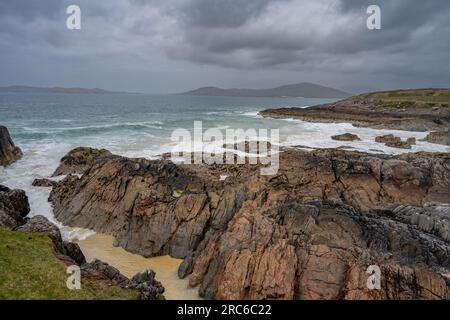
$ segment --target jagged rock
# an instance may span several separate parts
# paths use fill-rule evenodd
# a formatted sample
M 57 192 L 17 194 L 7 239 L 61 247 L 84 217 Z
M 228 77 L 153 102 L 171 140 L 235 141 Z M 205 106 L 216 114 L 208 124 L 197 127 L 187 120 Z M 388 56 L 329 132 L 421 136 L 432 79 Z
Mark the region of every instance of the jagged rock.
M 406 143 L 410 145 L 416 145 L 417 142 L 415 137 L 409 137 L 411 138 L 407 138 Z
M 341 141 L 353 141 L 360 140 L 360 138 L 356 135 L 348 133 L 344 133 L 346 134 L 337 135 L 330 137 L 334 140 Z
M 58 227 L 54 224 L 49 221 L 45 216 L 38 215 L 31 218 L 23 225 L 18 227 L 15 231 L 24 232 L 33 232 L 46 233 L 52 241 L 55 248 L 55 253 L 57 257 L 64 261 L 80 265 L 87 262 L 78 244 L 73 243 L 62 240 L 61 234 Z
M 427 135 L 425 139 L 422 140 L 432 143 L 445 145 L 450 146 L 450 130 L 446 130 L 448 131 L 444 131 L 432 132 Z
M 23 155 L 21 149 L 18 147 L 16 147 L 10 136 L 7 128 L 0 125 L 0 166 L 7 166 L 20 159 Z
M 447 206 L 450 202 L 450 154 L 411 153 L 397 156 L 377 155 L 341 150 L 324 150 L 306 151 L 287 149 L 280 154 L 280 168 L 276 176 L 260 176 L 258 166 L 194 166 L 176 165 L 168 161 L 153 161 L 112 156 L 99 158 L 82 178 L 65 178 L 53 189 L 50 198 L 54 206 L 55 216 L 65 224 L 87 228 L 114 235 L 121 247 L 145 256 L 170 255 L 184 259 L 179 270 L 180 277 L 190 276 L 189 285 L 199 288 L 200 295 L 207 298 L 240 299 L 304 299 L 423 298 L 447 298 L 449 289 L 441 273 L 450 271 Z M 379 295 L 375 295 L 366 287 L 361 287 L 365 269 L 372 264 L 379 265 L 387 282 Z M 219 176 L 228 175 L 226 181 L 219 181 Z M 444 203 L 440 205 L 427 205 L 433 202 Z
M 82 174 L 91 167 L 98 158 L 112 155 L 109 151 L 102 149 L 97 149 L 85 147 L 80 147 L 70 151 L 67 155 L 62 158 L 60 166 L 56 169 L 52 176 L 56 176 L 72 174 Z
M 131 283 L 129 286 L 137 289 L 139 293 L 137 298 L 140 300 L 160 300 L 165 289 L 160 282 L 155 280 L 156 274 L 152 269 L 146 269 L 142 272 L 137 274 L 131 279 Z
M 346 283 L 343 291 L 344 299 L 357 300 L 412 300 L 425 299 L 429 300 L 436 299 L 447 299 L 450 297 L 448 287 L 442 277 L 421 266 L 416 267 L 402 266 L 400 264 L 389 262 L 391 263 L 384 263 L 379 266 L 381 271 L 381 289 L 367 290 L 367 266 L 355 265 L 351 266 L 346 276 Z
M 121 274 L 119 270 L 102 261 L 96 259 L 91 262 L 83 264 L 81 267 L 82 276 L 84 276 L 102 281 L 106 280 L 123 288 L 130 288 L 138 290 L 138 299 L 143 300 L 160 300 L 165 290 L 161 283 L 155 280 L 155 272 L 149 269 L 147 269 L 142 272 L 135 275 L 131 280 Z
M 379 143 L 384 143 L 386 146 L 394 148 L 409 149 L 411 149 L 411 145 L 416 144 L 416 142 L 415 138 L 410 138 L 406 140 L 408 141 L 402 141 L 400 137 L 395 137 L 394 135 L 390 134 L 388 135 L 380 136 L 375 138 L 375 141 Z
M 45 217 L 41 215 L 37 215 L 27 220 L 25 224 L 18 227 L 15 231 L 28 232 L 34 232 L 45 233 L 55 242 L 62 242 L 62 238 L 58 227 L 52 223 Z
M 100 278 L 105 278 L 113 282 L 113 283 L 122 287 L 126 287 L 130 284 L 130 280 L 128 278 L 121 274 L 119 270 L 115 268 L 104 262 L 97 259 L 94 259 L 92 262 L 86 263 L 81 266 L 82 276 L 84 272 L 88 274 L 92 277 L 94 275 Z
M 57 184 L 57 182 L 49 179 L 43 178 L 41 179 L 36 179 L 32 182 L 32 186 L 39 187 L 55 187 Z
M 23 190 L 11 190 L 4 186 L 0 185 L 0 227 L 4 227 L 12 229 L 25 222 L 25 218 L 30 211 L 30 207 L 29 205 L 28 198 Z

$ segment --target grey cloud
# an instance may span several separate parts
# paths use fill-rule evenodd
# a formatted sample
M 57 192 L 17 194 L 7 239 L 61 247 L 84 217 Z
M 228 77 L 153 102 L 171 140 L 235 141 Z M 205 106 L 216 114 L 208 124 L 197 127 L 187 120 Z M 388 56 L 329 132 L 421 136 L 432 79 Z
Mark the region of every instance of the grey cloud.
M 0 0 L 0 67 L 13 73 L 12 67 L 4 68 L 2 60 L 19 65 L 35 60 L 35 72 L 21 74 L 46 74 L 51 78 L 52 61 L 58 61 L 58 79 L 64 79 L 64 74 L 78 77 L 80 84 L 87 79 L 102 79 L 103 72 L 106 85 L 98 82 L 99 87 L 121 81 L 106 75 L 122 69 L 129 78 L 149 79 L 149 83 L 168 83 L 185 88 L 180 80 L 188 77 L 176 75 L 190 73 L 201 84 L 218 84 L 235 79 L 228 86 L 276 85 L 291 81 L 314 81 L 330 85 L 345 85 L 344 89 L 389 85 L 404 86 L 444 84 L 450 83 L 450 19 L 450 2 L 446 0 L 419 1 L 411 0 L 366 0 L 358 1 L 336 0 L 91 0 L 43 0 L 39 1 L 19 0 Z M 82 30 L 72 33 L 65 28 L 66 6 L 74 2 L 82 7 Z M 366 7 L 374 2 L 382 7 L 382 31 L 368 31 L 365 25 Z M 96 75 L 78 74 L 77 69 L 84 69 Z M 159 79 L 150 78 L 153 70 L 157 70 Z M 0 77 L 0 83 L 8 82 L 4 73 Z M 208 79 L 212 83 L 203 83 L 201 79 Z M 172 87 L 162 91 L 177 91 Z M 144 87 L 140 81 L 135 87 Z M 171 82 L 170 77 L 178 78 Z

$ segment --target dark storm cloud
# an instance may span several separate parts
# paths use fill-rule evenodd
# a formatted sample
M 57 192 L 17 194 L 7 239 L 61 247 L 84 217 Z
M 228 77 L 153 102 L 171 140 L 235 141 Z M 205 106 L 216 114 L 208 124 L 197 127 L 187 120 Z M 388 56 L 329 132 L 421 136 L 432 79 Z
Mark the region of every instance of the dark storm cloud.
M 450 3 L 445 0 L 420 3 L 409 0 L 383 1 L 375 1 L 382 7 L 383 29 L 375 32 L 365 29 L 366 9 L 372 1 L 324 1 L 320 0 L 286 1 L 247 1 L 245 6 L 238 1 L 220 1 L 223 5 L 218 5 L 218 1 L 209 1 L 200 0 L 191 2 L 190 9 L 184 13 L 190 15 L 186 20 L 190 22 L 182 30 L 187 50 L 173 56 L 180 58 L 191 59 L 198 62 L 213 63 L 229 67 L 257 67 L 261 65 L 295 62 L 303 57 L 324 59 L 320 54 L 352 54 L 360 52 L 371 51 L 392 53 L 395 48 L 400 51 L 415 41 L 416 47 L 435 44 L 434 36 L 439 35 L 445 36 L 442 30 L 448 29 L 450 19 L 442 19 L 450 14 Z M 428 31 L 431 37 L 427 39 L 421 38 L 423 30 Z M 247 10 L 257 3 L 257 9 Z
M 197 0 L 188 2 L 181 7 L 182 16 L 187 24 L 192 27 L 216 28 L 221 27 L 235 28 L 240 26 L 250 18 L 258 16 L 261 12 L 270 2 L 279 1 L 286 1 L 284 0 L 260 0 L 256 1 L 240 0 L 229 1 L 219 0 Z
M 145 88 L 145 82 L 156 83 L 155 90 L 174 91 L 187 85 L 181 82 L 192 77 L 199 85 L 210 84 L 269 86 L 294 81 L 313 81 L 342 87 L 349 90 L 361 90 L 386 86 L 447 86 L 450 81 L 450 2 L 446 0 L 417 1 L 413 0 L 367 0 L 357 1 L 335 0 L 101 0 L 43 0 L 39 1 L 19 0 L 0 0 L 0 79 L 2 85 L 9 81 L 36 82 L 40 79 L 49 82 L 53 81 L 81 84 L 96 78 L 96 86 L 124 87 L 135 89 Z M 65 29 L 65 8 L 70 4 L 78 4 L 82 9 L 82 30 L 74 32 Z M 366 8 L 371 4 L 379 4 L 382 10 L 382 31 L 369 31 L 366 27 Z M 33 69 L 20 69 L 32 63 Z M 177 88 L 168 88 L 169 83 Z

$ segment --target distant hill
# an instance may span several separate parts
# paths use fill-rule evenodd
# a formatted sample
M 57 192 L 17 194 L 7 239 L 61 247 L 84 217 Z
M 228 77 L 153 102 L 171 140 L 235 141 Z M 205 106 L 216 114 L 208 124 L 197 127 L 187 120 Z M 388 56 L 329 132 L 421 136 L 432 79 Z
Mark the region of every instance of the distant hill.
M 38 87 L 18 85 L 10 86 L 0 87 L 0 92 L 23 93 L 58 93 L 81 94 L 131 94 L 127 92 L 110 91 L 102 89 L 96 88 L 75 88 L 53 87 Z
M 296 84 L 286 85 L 274 88 L 266 89 L 225 89 L 214 87 L 204 87 L 194 90 L 182 93 L 180 93 L 186 95 L 207 96 L 223 96 L 246 97 L 293 97 L 316 98 L 345 98 L 350 96 L 352 94 L 335 89 L 311 83 L 300 83 Z

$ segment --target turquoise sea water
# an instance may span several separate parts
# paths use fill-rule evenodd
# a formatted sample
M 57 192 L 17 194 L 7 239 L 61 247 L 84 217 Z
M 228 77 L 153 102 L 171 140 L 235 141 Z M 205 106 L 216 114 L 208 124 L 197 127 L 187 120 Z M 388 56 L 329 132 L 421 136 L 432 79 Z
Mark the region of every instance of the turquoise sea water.
M 14 139 L 18 144 L 41 143 L 79 145 L 100 145 L 118 151 L 144 150 L 148 156 L 168 142 L 172 131 L 177 128 L 192 128 L 194 120 L 203 120 L 203 127 L 234 127 L 238 128 L 268 126 L 272 126 L 272 122 L 255 117 L 257 111 L 270 107 L 305 106 L 328 102 L 333 100 L 293 98 L 292 99 L 258 98 L 207 97 L 172 95 L 94 95 L 55 94 L 0 94 L 0 122 L 8 127 Z

